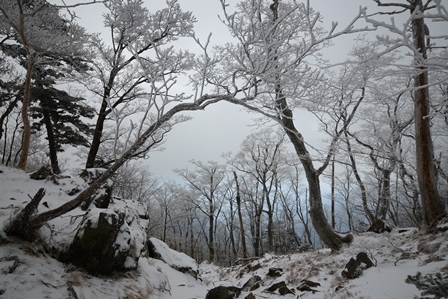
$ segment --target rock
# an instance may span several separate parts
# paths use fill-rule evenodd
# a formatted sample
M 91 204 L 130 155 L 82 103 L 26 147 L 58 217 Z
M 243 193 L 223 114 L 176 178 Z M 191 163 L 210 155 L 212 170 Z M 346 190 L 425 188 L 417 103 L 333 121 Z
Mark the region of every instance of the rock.
M 139 219 L 130 213 L 126 213 L 124 208 L 119 212 L 115 212 L 111 210 L 106 210 L 100 213 L 98 209 L 90 210 L 82 221 L 75 237 L 72 243 L 66 251 L 61 253 L 58 258 L 63 262 L 70 263 L 83 268 L 92 274 L 99 274 L 108 275 L 116 271 L 125 271 L 137 269 L 137 263 L 143 248 L 143 241 L 146 237 L 145 228 L 140 226 Z
M 253 272 L 257 270 L 262 268 L 262 265 L 260 264 L 255 264 L 254 266 L 250 265 L 247 266 L 246 269 L 247 267 L 247 272 Z
M 207 295 L 206 295 L 205 299 L 233 299 L 238 297 L 241 293 L 241 289 L 233 286 L 218 286 L 208 291 Z
M 30 178 L 34 180 L 44 180 L 46 179 L 53 174 L 51 168 L 47 166 L 42 166 L 39 170 L 31 174 L 30 173 Z
M 314 289 L 313 290 L 310 286 L 303 284 L 298 287 L 297 288 L 298 291 L 307 292 L 312 292 L 313 294 L 318 291 Z
M 363 270 L 371 267 L 375 265 L 373 263 L 365 252 L 361 252 L 357 254 L 356 259 L 352 258 L 349 261 L 346 265 L 344 270 L 341 272 L 342 276 L 349 279 L 353 279 L 359 277 L 362 273 Z
M 350 279 L 352 279 L 360 276 L 362 270 L 358 269 L 359 265 L 359 263 L 354 259 L 352 257 L 346 265 L 345 268 L 341 273 L 343 277 Z
M 278 291 L 280 295 L 293 294 L 295 293 L 287 287 L 285 281 L 280 281 L 282 282 L 276 283 L 274 284 L 265 290 L 265 292 L 272 293 Z
M 124 264 L 125 256 L 121 255 L 115 257 L 115 251 L 114 244 L 120 228 L 124 222 L 125 214 L 109 214 L 103 212 L 98 215 L 97 223 L 93 223 L 90 219 L 86 220 L 83 226 L 78 231 L 73 242 L 70 246 L 68 252 L 63 253 L 63 261 L 68 262 L 81 267 L 93 274 L 110 274 L 115 270 L 119 269 Z
M 167 244 L 156 238 L 152 237 L 147 240 L 147 253 L 149 257 L 161 260 L 174 269 L 183 273 L 189 274 L 198 280 L 199 271 L 197 262 L 195 260 L 184 253 L 176 251 L 170 248 Z
M 297 290 L 304 292 L 312 292 L 313 294 L 318 291 L 317 290 L 312 288 L 321 286 L 320 283 L 314 282 L 313 281 L 304 279 L 299 287 L 297 287 Z
M 111 202 L 112 198 L 113 188 L 113 182 L 109 180 L 101 186 L 93 195 L 88 198 L 90 199 L 85 200 L 81 206 L 82 210 L 87 210 L 92 202 L 98 208 L 104 209 L 108 208 Z M 84 170 L 80 175 L 88 184 L 92 183 L 106 171 L 106 169 L 98 168 L 90 168 Z
M 367 269 L 374 266 L 373 262 L 371 260 L 365 252 L 361 252 L 357 254 L 356 258 L 358 262 L 365 265 L 365 269 Z
M 246 292 L 247 291 L 252 291 L 257 289 L 262 285 L 262 281 L 261 277 L 260 277 L 256 275 L 256 276 L 251 277 L 243 286 L 242 289 L 242 291 Z
M 378 219 L 366 230 L 370 232 L 380 233 L 387 232 L 391 232 L 392 230 L 391 228 L 384 220 Z
M 71 190 L 66 191 L 67 195 L 72 196 L 80 192 L 81 191 L 78 187 L 74 187 L 76 188 L 72 188 Z
M 310 280 L 303 279 L 301 282 L 302 282 L 302 285 L 306 285 L 310 287 L 317 287 L 321 286 L 321 284 L 316 282 L 314 282 Z
M 249 293 L 244 299 L 256 299 L 256 297 L 253 293 Z
M 281 276 L 283 273 L 283 269 L 279 268 L 269 268 L 267 275 L 274 278 Z

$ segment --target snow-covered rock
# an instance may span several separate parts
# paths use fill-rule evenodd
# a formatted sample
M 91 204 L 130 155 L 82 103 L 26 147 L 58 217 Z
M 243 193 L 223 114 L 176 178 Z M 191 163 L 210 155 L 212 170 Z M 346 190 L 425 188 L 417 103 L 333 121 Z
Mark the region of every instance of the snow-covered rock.
M 148 253 L 149 257 L 159 259 L 163 261 L 171 267 L 181 272 L 190 274 L 197 279 L 198 273 L 198 265 L 196 261 L 192 258 L 185 254 L 181 252 L 176 251 L 172 249 L 165 243 L 157 238 L 151 237 L 148 241 Z

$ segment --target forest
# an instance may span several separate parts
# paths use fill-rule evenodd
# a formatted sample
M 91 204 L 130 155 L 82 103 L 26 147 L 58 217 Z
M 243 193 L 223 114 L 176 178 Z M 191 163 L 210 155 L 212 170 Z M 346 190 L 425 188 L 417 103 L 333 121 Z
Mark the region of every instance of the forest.
M 5 227 L 5 234 L 34 242 L 47 223 L 76 209 L 86 211 L 95 204 L 98 194 L 108 193 L 111 200 L 123 198 L 142 203 L 148 218 L 146 233 L 199 261 L 208 261 L 220 265 L 232 265 L 236 260 L 262 256 L 266 253 L 285 254 L 327 247 L 336 252 L 353 241 L 354 234 L 368 230 L 382 232 L 395 227 L 416 227 L 426 233 L 437 233 L 437 225 L 447 220 L 448 189 L 448 11 L 442 0 L 371 0 L 369 9 L 362 7 L 343 24 L 323 22 L 322 15 L 312 7 L 314 1 L 268 0 L 219 1 L 222 7 L 220 21 L 230 34 L 230 39 L 216 45 L 197 37 L 195 12 L 184 11 L 177 0 L 167 0 L 163 9 L 155 10 L 142 0 L 67 1 L 27 0 L 0 0 L 0 157 L 2 165 L 30 172 L 47 169 L 46 178 L 56 184 L 71 171 L 69 158 L 60 159 L 66 152 L 82 161 L 84 173 L 97 173 L 65 203 L 47 210 L 36 209 L 46 190 L 36 190 L 29 203 L 13 216 Z M 174 127 L 194 118 L 194 113 L 220 103 L 239 106 L 256 118 L 256 130 L 245 138 L 237 152 L 215 153 L 220 161 L 192 160 L 189 165 L 175 170 L 176 179 L 165 179 L 152 172 L 150 153 L 160 149 Z M 105 12 L 101 16 L 107 34 L 90 33 L 78 23 L 77 8 L 101 6 Z M 320 143 L 309 143 L 303 136 L 300 111 L 307 111 L 319 124 Z M 335 64 L 324 57 L 339 38 L 349 36 L 355 45 Z

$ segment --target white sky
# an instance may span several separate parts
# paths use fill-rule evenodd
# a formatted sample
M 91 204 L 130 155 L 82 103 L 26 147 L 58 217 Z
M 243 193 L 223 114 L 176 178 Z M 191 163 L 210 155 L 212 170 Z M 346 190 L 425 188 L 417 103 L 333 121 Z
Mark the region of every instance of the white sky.
M 188 161 L 193 159 L 204 161 L 214 160 L 222 162 L 221 153 L 232 151 L 236 154 L 243 139 L 256 128 L 247 126 L 252 124 L 251 118 L 255 117 L 244 112 L 239 108 L 226 103 L 209 106 L 205 111 L 191 113 L 194 119 L 186 123 L 177 125 L 167 136 L 163 152 L 153 152 L 147 162 L 152 172 L 157 176 L 176 178 L 178 177 L 171 171 L 176 168 L 183 168 L 188 166 Z M 219 0 L 178 0 L 178 2 L 185 11 L 192 11 L 198 21 L 195 27 L 197 36 L 204 42 L 211 31 L 212 33 L 212 44 L 218 44 L 224 41 L 228 35 L 227 29 L 221 23 L 218 18 L 221 13 L 221 4 Z M 332 21 L 337 21 L 342 29 L 358 12 L 361 5 L 366 6 L 376 11 L 376 6 L 372 0 L 311 0 L 311 6 L 323 15 L 325 28 L 330 28 Z M 79 23 L 92 32 L 98 32 L 102 30 L 101 4 L 94 6 L 86 6 L 76 10 L 81 19 Z M 318 123 L 309 115 L 305 113 L 296 116 L 296 125 L 309 143 L 315 145 L 322 139 L 323 135 L 316 134 L 318 130 Z M 327 58 L 335 59 L 339 61 L 344 60 L 351 48 L 354 36 L 343 36 L 334 42 L 335 46 L 326 52 Z M 145 1 L 151 11 L 164 7 L 165 1 L 158 0 L 154 1 Z M 229 4 L 233 6 L 240 1 L 228 0 Z M 193 53 L 196 49 L 190 49 Z

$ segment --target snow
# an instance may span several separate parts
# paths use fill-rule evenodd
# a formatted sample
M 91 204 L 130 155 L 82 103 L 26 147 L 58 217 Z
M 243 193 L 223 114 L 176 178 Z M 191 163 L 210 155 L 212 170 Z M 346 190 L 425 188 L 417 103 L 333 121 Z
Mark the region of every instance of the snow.
M 5 235 L 2 226 L 0 230 L 0 298 L 10 299 L 31 298 L 76 298 L 94 298 L 117 299 L 121 298 L 182 299 L 204 299 L 209 289 L 222 285 L 242 287 L 245 282 L 255 275 L 259 275 L 265 284 L 253 292 L 257 298 L 273 298 L 344 299 L 348 298 L 381 299 L 411 299 L 421 294 L 414 285 L 404 283 L 408 275 L 447 272 L 448 232 L 426 236 L 413 227 L 404 232 L 396 228 L 390 233 L 381 234 L 365 233 L 355 236 L 354 243 L 334 255 L 327 249 L 283 256 L 267 254 L 259 259 L 225 268 L 204 262 L 198 266 L 194 260 L 182 253 L 169 249 L 166 244 L 156 238 L 149 238 L 162 255 L 163 260 L 140 257 L 136 271 L 117 273 L 110 277 L 90 275 L 78 267 L 61 263 L 52 257 L 52 250 L 60 250 L 68 246 L 76 233 L 85 214 L 93 221 L 98 213 L 105 210 L 91 208 L 88 212 L 78 209 L 51 221 L 41 229 L 42 240 L 48 245 L 31 244 Z M 0 166 L 0 226 L 6 225 L 13 215 L 30 200 L 39 188 L 46 188 L 46 194 L 38 208 L 39 212 L 48 210 L 44 202 L 52 209 L 74 198 L 65 192 L 77 187 L 83 189 L 84 183 L 75 173 L 66 174 L 72 177 L 59 180 L 60 186 L 50 181 L 37 181 L 29 179 L 29 174 L 16 169 Z M 138 216 L 146 210 L 137 202 L 115 199 L 107 213 L 126 211 L 127 217 L 120 231 L 118 242 L 121 248 L 134 245 L 135 252 L 140 252 L 147 237 L 142 230 L 148 221 Z M 359 278 L 349 280 L 342 277 L 341 273 L 349 259 L 362 251 L 372 257 L 377 266 L 365 270 Z M 263 292 L 273 283 L 284 281 L 291 290 L 301 285 L 303 278 L 320 283 L 315 293 L 295 291 L 296 295 L 282 295 Z M 184 267 L 199 268 L 200 280 L 178 271 L 172 267 Z M 273 278 L 267 276 L 268 268 L 283 268 L 283 275 Z M 242 292 L 239 298 L 245 298 L 250 292 Z
M 152 237 L 149 239 L 155 248 L 157 253 L 161 254 L 161 259 L 170 266 L 176 268 L 188 268 L 197 271 L 198 267 L 197 262 L 192 258 L 182 252 L 178 252 L 169 248 L 168 245 L 156 238 Z

